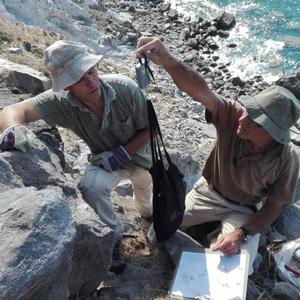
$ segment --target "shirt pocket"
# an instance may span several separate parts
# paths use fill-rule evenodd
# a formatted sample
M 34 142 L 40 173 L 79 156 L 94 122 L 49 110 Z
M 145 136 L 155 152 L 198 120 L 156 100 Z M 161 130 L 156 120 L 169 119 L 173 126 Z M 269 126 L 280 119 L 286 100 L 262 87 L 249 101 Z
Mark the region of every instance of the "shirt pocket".
M 134 124 L 134 120 L 132 116 L 130 116 L 124 121 L 115 120 L 112 127 L 113 129 L 113 133 L 118 140 L 119 140 L 121 144 L 125 144 L 135 135 L 136 131 Z

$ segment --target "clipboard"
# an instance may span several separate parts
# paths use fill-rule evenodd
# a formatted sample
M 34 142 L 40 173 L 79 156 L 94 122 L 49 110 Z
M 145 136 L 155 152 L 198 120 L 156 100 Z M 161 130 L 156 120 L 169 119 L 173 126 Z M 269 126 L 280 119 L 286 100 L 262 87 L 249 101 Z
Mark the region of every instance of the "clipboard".
M 203 251 L 199 250 L 195 251 L 191 250 L 182 251 L 181 255 L 174 274 L 169 294 L 171 299 L 178 300 L 237 300 L 245 300 L 246 298 L 248 276 L 249 260 L 249 254 L 243 249 L 240 254 L 232 256 L 224 256 L 219 252 L 214 252 L 209 249 L 203 249 Z

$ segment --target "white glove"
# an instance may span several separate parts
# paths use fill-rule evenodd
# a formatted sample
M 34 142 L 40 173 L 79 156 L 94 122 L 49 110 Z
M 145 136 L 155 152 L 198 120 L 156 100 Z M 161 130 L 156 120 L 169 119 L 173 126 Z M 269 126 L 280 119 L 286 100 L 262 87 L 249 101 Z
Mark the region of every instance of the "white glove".
M 5 129 L 0 136 L 0 150 L 2 151 L 6 151 L 15 149 L 19 150 L 23 152 L 26 152 L 28 148 L 32 146 L 32 143 L 36 136 L 33 132 L 24 126 L 20 124 L 15 124 Z

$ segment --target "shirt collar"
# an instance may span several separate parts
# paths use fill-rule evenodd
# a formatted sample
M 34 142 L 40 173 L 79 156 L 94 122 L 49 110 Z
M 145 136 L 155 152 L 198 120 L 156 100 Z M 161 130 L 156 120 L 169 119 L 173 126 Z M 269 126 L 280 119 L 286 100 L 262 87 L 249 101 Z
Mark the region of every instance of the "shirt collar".
M 104 109 L 103 118 L 103 122 L 102 124 L 104 125 L 106 119 L 111 109 L 111 104 L 116 98 L 116 93 L 112 86 L 100 79 L 99 80 L 100 82 L 101 92 L 103 96 L 104 102 Z
M 274 140 L 268 149 L 264 151 L 255 153 L 252 153 L 250 148 L 248 144 L 243 140 L 242 139 L 238 139 L 238 143 L 235 148 L 235 150 L 234 159 L 236 164 L 239 165 L 243 164 L 244 162 L 248 160 L 257 161 L 261 159 L 266 159 L 271 161 L 271 160 L 279 158 L 281 156 L 284 146 L 283 144 L 280 144 Z

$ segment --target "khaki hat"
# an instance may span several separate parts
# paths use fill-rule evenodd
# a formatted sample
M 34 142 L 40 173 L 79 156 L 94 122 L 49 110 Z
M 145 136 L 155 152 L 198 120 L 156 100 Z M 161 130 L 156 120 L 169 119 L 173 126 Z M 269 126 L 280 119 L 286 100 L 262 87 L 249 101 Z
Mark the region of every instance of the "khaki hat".
M 239 98 L 240 102 L 244 105 L 251 119 L 262 126 L 274 139 L 280 143 L 285 144 L 289 143 L 291 139 L 290 136 L 290 130 L 298 132 L 294 126 L 299 118 L 300 108 L 300 103 L 294 95 L 294 94 L 284 87 L 272 85 L 253 97 L 246 96 Z M 291 129 L 292 126 L 295 129 Z
M 95 55 L 88 52 L 89 48 L 82 44 L 74 42 L 68 41 L 59 40 L 52 44 L 52 45 L 45 49 L 44 54 L 44 66 L 51 72 L 52 80 L 52 91 L 57 92 L 79 81 L 82 76 L 102 58 L 102 56 Z

